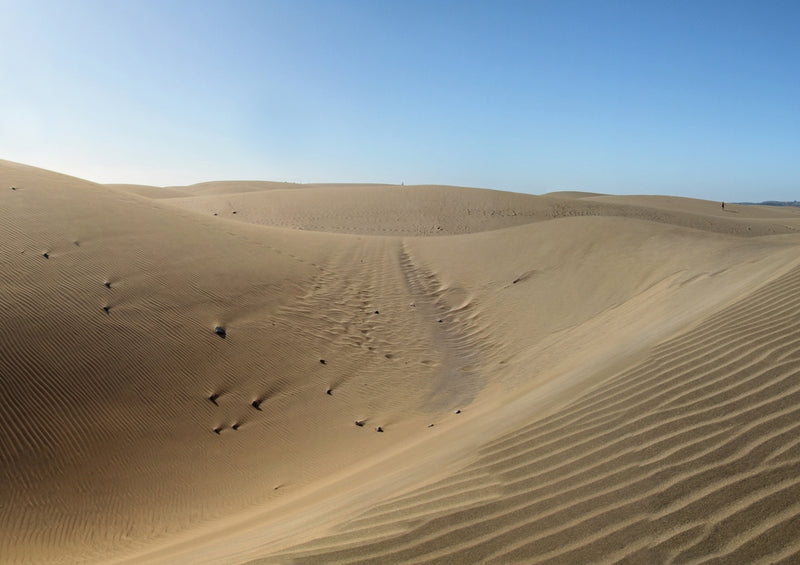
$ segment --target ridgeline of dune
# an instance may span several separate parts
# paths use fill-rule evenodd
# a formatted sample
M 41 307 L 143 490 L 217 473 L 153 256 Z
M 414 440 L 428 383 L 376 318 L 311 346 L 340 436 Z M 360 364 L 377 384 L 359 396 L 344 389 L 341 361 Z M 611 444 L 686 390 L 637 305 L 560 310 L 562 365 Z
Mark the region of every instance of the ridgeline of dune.
M 537 196 L 448 186 L 312 185 L 251 181 L 214 182 L 184 187 L 104 185 L 0 160 L 0 426 L 0 560 L 4 563 L 296 563 L 593 562 L 791 562 L 798 558 L 800 434 L 797 428 L 800 358 L 796 352 L 800 281 L 800 210 L 753 207 L 670 197 L 559 193 Z

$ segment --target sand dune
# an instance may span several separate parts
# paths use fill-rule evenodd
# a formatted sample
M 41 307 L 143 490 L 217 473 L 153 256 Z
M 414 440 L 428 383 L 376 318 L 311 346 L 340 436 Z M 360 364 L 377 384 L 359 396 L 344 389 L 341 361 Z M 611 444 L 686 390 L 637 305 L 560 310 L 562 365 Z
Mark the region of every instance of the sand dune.
M 0 423 L 0 561 L 11 563 L 103 563 L 676 562 L 795 562 L 800 552 L 799 460 L 797 322 L 800 317 L 800 211 L 656 196 L 622 197 L 577 192 L 534 196 L 460 187 L 372 185 L 303 185 L 249 181 L 216 182 L 184 187 L 107 186 L 0 160 L 0 341 Z
M 200 213 L 254 224 L 305 230 L 370 235 L 414 236 L 455 235 L 501 229 L 555 218 L 580 216 L 623 217 L 676 225 L 708 231 L 749 236 L 796 233 L 800 228 L 800 215 L 789 210 L 759 206 L 729 205 L 723 210 L 719 203 L 672 197 L 646 196 L 619 197 L 577 192 L 552 193 L 541 197 L 484 189 L 443 186 L 355 185 L 329 184 L 298 184 L 252 181 L 205 182 L 192 186 L 159 188 L 134 185 L 110 185 L 122 190 Z

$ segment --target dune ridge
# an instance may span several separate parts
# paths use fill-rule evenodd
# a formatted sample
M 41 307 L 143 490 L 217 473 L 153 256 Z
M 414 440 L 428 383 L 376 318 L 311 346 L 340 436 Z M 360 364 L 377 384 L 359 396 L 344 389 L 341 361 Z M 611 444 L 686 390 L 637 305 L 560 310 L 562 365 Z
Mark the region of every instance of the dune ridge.
M 562 217 L 581 216 L 616 216 L 677 225 L 707 231 L 750 236 L 793 233 L 798 230 L 796 214 L 767 207 L 729 205 L 726 210 L 717 203 L 681 198 L 652 196 L 627 197 L 565 192 L 536 196 L 484 189 L 433 185 L 395 185 L 301 184 L 247 181 L 201 183 L 196 185 L 160 188 L 125 185 L 111 185 L 141 196 L 164 200 L 179 207 L 249 223 L 316 231 L 371 235 L 410 236 L 453 235 L 499 229 Z
M 619 197 L 583 193 L 534 196 L 460 187 L 372 185 L 292 185 L 254 181 L 213 182 L 187 187 L 107 186 L 0 160 L 0 343 L 0 423 L 0 557 L 8 563 L 561 562 L 792 562 L 798 555 L 797 456 L 797 339 L 800 212 L 653 196 Z

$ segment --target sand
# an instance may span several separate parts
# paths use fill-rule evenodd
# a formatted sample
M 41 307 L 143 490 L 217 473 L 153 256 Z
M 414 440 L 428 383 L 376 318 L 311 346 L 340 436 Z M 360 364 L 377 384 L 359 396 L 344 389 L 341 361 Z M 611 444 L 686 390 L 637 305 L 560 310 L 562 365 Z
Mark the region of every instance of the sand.
M 800 557 L 800 330 L 800 209 L 734 205 L 672 197 L 557 193 L 535 196 L 466 187 L 296 184 L 254 181 L 213 182 L 185 187 L 105 185 L 0 160 L 0 425 L 0 563 L 377 563 L 796 562 Z

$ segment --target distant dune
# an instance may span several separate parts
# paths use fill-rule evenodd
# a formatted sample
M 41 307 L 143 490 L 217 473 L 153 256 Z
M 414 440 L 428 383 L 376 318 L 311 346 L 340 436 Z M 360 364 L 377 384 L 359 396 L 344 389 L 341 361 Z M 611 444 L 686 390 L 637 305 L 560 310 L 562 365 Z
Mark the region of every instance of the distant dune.
M 0 160 L 0 425 L 0 562 L 5 563 L 674 563 L 800 562 L 800 208 L 727 204 L 674 197 L 556 193 L 540 196 L 449 186 L 337 185 L 245 181 L 213 182 L 184 187 L 104 185 Z

